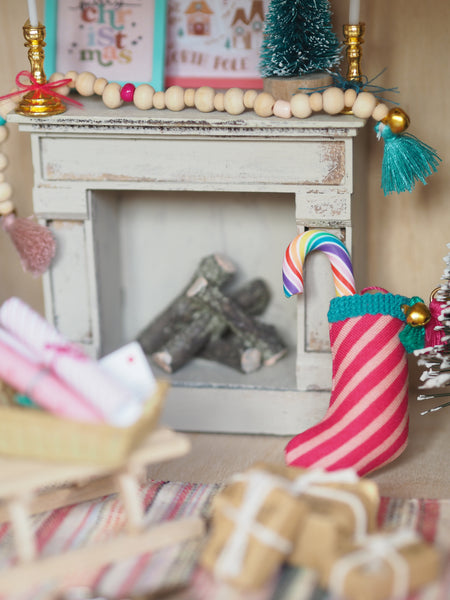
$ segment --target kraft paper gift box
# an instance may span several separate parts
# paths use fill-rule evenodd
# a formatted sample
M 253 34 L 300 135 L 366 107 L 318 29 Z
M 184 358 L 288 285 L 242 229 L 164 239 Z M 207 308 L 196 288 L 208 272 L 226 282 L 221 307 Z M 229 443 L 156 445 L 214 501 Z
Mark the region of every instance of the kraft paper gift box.
M 327 472 L 311 469 L 265 465 L 266 470 L 279 476 L 287 478 L 293 483 L 292 492 L 303 506 L 303 513 L 306 517 L 300 522 L 294 541 L 293 548 L 287 559 L 290 565 L 308 567 L 320 571 L 325 563 L 337 556 L 337 552 L 342 543 L 352 544 L 376 529 L 380 498 L 377 485 L 368 479 L 359 478 L 355 472 L 349 469 L 331 472 Z
M 276 575 L 293 546 L 293 539 L 300 523 L 306 515 L 306 508 L 290 493 L 288 480 L 257 467 L 231 479 L 229 483 L 213 500 L 210 532 L 200 559 L 200 564 L 219 579 L 227 582 L 242 590 L 255 590 L 260 588 Z
M 282 562 L 288 561 L 295 565 L 317 568 L 324 555 L 335 557 L 335 549 L 342 537 L 349 542 L 354 542 L 356 532 L 361 537 L 375 528 L 379 502 L 378 489 L 374 483 L 360 480 L 354 471 L 342 470 L 333 473 L 258 463 L 245 473 L 235 476 L 222 492 L 215 497 L 212 507 L 211 533 L 201 560 L 202 565 L 212 571 L 218 576 L 244 589 L 256 588 L 264 584 L 279 568 Z M 316 514 L 317 509 L 318 522 L 313 519 L 313 527 L 307 525 Z
M 325 584 L 336 598 L 348 600 L 401 600 L 406 600 L 410 594 L 437 579 L 441 571 L 442 557 L 438 549 L 427 543 L 413 530 L 401 529 L 396 531 L 384 532 L 368 536 L 363 543 L 346 550 L 344 554 L 328 566 L 323 576 Z

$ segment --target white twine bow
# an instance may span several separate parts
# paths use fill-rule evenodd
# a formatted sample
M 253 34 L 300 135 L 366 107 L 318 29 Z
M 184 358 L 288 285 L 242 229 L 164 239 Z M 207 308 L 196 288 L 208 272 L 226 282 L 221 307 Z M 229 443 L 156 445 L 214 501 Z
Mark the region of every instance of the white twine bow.
M 333 501 L 341 502 L 349 506 L 353 513 L 355 521 L 354 541 L 358 542 L 365 538 L 367 534 L 367 515 L 365 507 L 361 500 L 356 496 L 350 492 L 334 488 L 329 488 L 323 487 L 320 485 L 333 483 L 344 484 L 354 484 L 358 482 L 359 478 L 355 470 L 351 469 L 343 469 L 331 472 L 319 469 L 314 469 L 299 477 L 293 482 L 291 490 L 294 495 L 298 495 L 307 494 Z
M 364 541 L 363 546 L 339 559 L 334 565 L 330 574 L 329 585 L 330 590 L 340 598 L 344 595 L 345 580 L 352 569 L 362 566 L 373 564 L 373 560 L 386 561 L 392 569 L 394 577 L 393 581 L 392 598 L 398 600 L 407 598 L 409 589 L 409 568 L 407 560 L 398 552 L 399 549 L 418 542 L 420 538 L 415 531 L 404 528 L 391 533 L 368 535 Z
M 218 576 L 237 577 L 241 571 L 251 535 L 269 547 L 278 550 L 281 554 L 286 555 L 292 550 L 292 543 L 281 536 L 276 532 L 256 521 L 258 514 L 270 492 L 275 488 L 283 489 L 294 496 L 298 496 L 306 493 L 331 500 L 345 502 L 353 510 L 355 517 L 355 538 L 360 539 L 367 533 L 367 519 L 365 510 L 361 501 L 349 492 L 335 489 L 326 489 L 313 484 L 344 483 L 355 483 L 359 481 L 359 477 L 353 469 L 344 469 L 332 472 L 320 470 L 312 470 L 291 481 L 258 469 L 252 469 L 246 473 L 233 476 L 228 483 L 241 482 L 247 483 L 241 507 L 237 508 L 230 506 L 224 507 L 223 514 L 234 522 L 235 527 L 216 563 L 215 572 Z
M 238 509 L 229 506 L 224 509 L 224 514 L 234 522 L 235 526 L 233 532 L 221 553 L 215 567 L 216 575 L 231 577 L 238 576 L 241 571 L 249 541 L 250 534 L 252 535 L 269 547 L 273 548 L 284 554 L 290 553 L 292 543 L 283 538 L 276 532 L 256 521 L 257 516 L 269 493 L 276 487 L 286 488 L 285 481 L 280 478 L 258 470 L 251 470 L 247 475 L 233 477 L 231 482 L 245 480 L 247 484 L 242 504 Z

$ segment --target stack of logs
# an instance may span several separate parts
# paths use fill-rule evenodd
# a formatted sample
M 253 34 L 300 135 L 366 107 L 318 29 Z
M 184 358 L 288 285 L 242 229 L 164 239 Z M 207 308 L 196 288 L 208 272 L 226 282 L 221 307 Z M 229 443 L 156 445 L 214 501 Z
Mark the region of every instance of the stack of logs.
M 250 373 L 264 366 L 271 366 L 286 354 L 286 346 L 280 338 L 274 326 L 260 321 L 254 318 L 262 314 L 268 305 L 271 293 L 262 279 L 254 279 L 230 293 L 224 293 L 223 288 L 234 276 L 236 269 L 230 260 L 223 256 L 215 254 L 202 259 L 189 283 L 164 311 L 155 318 L 137 337 L 144 351 L 154 363 L 168 373 L 175 372 L 196 356 L 218 362 L 238 370 L 243 373 Z

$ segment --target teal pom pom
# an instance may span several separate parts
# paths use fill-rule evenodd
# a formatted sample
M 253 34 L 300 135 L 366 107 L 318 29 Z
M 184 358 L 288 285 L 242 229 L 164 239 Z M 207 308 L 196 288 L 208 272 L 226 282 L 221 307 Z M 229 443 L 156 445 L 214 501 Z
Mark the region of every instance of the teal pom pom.
M 7 121 L 2 117 L 0 115 L 0 126 L 1 126 L 5 125 Z
M 437 171 L 437 167 L 441 159 L 435 150 L 414 136 L 408 133 L 394 134 L 388 125 L 378 122 L 375 127 L 378 137 L 384 139 L 385 145 L 382 166 L 382 181 L 381 186 L 385 195 L 395 192 L 413 191 L 417 180 L 426 185 L 426 177 Z

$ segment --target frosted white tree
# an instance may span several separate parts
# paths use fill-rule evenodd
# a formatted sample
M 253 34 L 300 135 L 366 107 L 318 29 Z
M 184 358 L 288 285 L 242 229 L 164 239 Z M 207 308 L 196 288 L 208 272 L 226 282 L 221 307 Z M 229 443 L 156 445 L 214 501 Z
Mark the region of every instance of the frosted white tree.
M 441 278 L 442 282 L 434 295 L 435 300 L 440 303 L 441 307 L 440 314 L 438 317 L 438 322 L 434 328 L 434 331 L 439 334 L 440 339 L 438 344 L 414 352 L 419 357 L 418 364 L 425 368 L 420 378 L 422 382 L 420 389 L 427 390 L 427 392 L 418 396 L 418 400 L 426 400 L 440 398 L 450 397 L 450 389 L 444 392 L 443 388 L 450 388 L 450 242 L 447 246 L 449 253 L 443 259 L 446 265 L 444 272 Z M 449 401 L 424 411 L 420 414 L 425 414 L 439 410 L 450 405 Z

